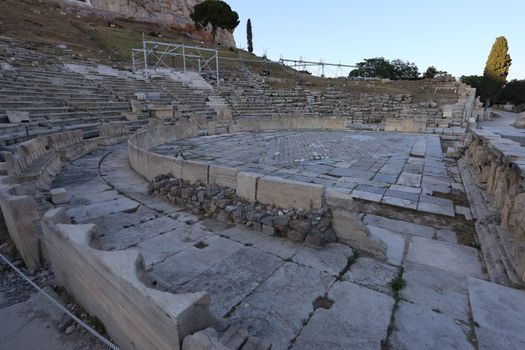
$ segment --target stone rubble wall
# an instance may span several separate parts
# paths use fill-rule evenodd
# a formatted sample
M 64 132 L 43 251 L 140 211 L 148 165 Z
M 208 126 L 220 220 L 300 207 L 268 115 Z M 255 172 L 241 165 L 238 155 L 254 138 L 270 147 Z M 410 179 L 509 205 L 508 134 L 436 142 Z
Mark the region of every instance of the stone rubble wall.
M 169 174 L 173 177 L 203 186 L 218 185 L 233 189 L 239 197 L 252 202 L 283 209 L 298 208 L 309 211 L 322 208 L 325 204 L 336 212 L 333 219 L 333 224 L 338 241 L 348 244 L 367 253 L 385 259 L 386 247 L 383 242 L 373 239 L 367 229 L 361 222 L 351 196 L 328 191 L 324 186 L 251 173 L 239 172 L 235 169 L 199 161 L 193 161 L 157 154 L 151 149 L 167 142 L 205 135 L 215 134 L 219 130 L 239 131 L 286 130 L 340 130 L 343 124 L 339 118 L 310 118 L 302 117 L 276 121 L 262 120 L 241 120 L 231 121 L 218 128 L 214 122 L 198 125 L 194 124 L 160 125 L 139 131 L 128 139 L 128 155 L 131 168 L 148 180 L 153 181 L 157 176 Z
M 96 315 L 103 323 L 110 337 L 123 349 L 180 349 L 180 345 L 185 336 L 210 326 L 213 320 L 209 310 L 210 296 L 205 292 L 174 294 L 150 288 L 144 284 L 145 267 L 142 257 L 135 251 L 103 251 L 96 249 L 97 226 L 92 224 L 72 225 L 63 208 L 49 210 L 44 216 L 42 225 L 44 234 L 44 238 L 52 268 L 58 283 L 67 289 L 84 308 L 92 315 Z
M 269 235 L 277 235 L 298 242 L 304 242 L 309 245 L 320 247 L 327 243 L 333 243 L 337 241 L 337 237 L 331 226 L 332 219 L 330 210 L 327 205 L 307 210 L 303 208 L 280 209 L 270 204 L 255 203 L 241 198 L 234 188 L 223 187 L 211 182 L 208 186 L 193 184 L 187 181 L 166 175 L 161 175 L 156 177 L 149 187 L 150 194 L 160 195 L 172 202 L 184 206 L 196 215 L 203 215 L 207 217 L 215 217 L 219 220 L 228 223 L 243 224 L 256 230 Z M 215 182 L 220 182 L 218 176 Z M 268 184 L 275 184 L 273 181 Z
M 502 248 L 500 253 L 506 255 L 504 259 L 509 261 L 521 280 L 525 280 L 525 149 L 517 142 L 503 138 L 499 135 L 483 130 L 475 130 L 466 141 L 465 160 L 473 169 L 475 180 L 479 186 L 483 188 L 487 200 L 492 208 L 499 215 L 501 230 L 499 230 Z M 477 203 L 473 203 L 476 208 Z

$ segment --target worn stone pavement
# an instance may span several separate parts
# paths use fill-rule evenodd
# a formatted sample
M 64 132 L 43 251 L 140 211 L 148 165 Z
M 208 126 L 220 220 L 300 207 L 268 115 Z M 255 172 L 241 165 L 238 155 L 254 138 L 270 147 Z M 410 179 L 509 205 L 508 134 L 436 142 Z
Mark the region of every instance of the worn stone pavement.
M 316 131 L 286 131 L 255 133 L 246 132 L 193 138 L 162 145 L 155 148 L 156 152 L 186 159 L 198 159 L 257 173 L 324 185 L 343 192 L 349 193 L 355 198 L 426 212 L 454 217 L 456 213 L 454 202 L 446 198 L 434 196 L 434 192 L 448 194 L 452 188 L 462 188 L 457 166 L 448 166 L 443 157 L 439 136 L 374 132 Z
M 128 167 L 125 144 L 102 148 L 68 165 L 54 183 L 52 187 L 65 187 L 71 195 L 68 211 L 76 223 L 93 222 L 99 225 L 101 249 L 135 249 L 142 253 L 149 271 L 157 287 L 177 292 L 205 290 L 211 294 L 211 310 L 226 323 L 239 322 L 253 335 L 268 338 L 276 349 L 525 349 L 525 293 L 484 281 L 484 274 L 476 249 L 456 244 L 456 232 L 372 215 L 363 218 L 374 236 L 388 242 L 387 262 L 356 255 L 349 247 L 339 244 L 331 244 L 319 250 L 237 226 L 226 226 L 213 220 L 196 217 L 175 206 L 147 194 L 147 183 Z M 388 284 L 401 274 L 407 285 L 396 295 Z

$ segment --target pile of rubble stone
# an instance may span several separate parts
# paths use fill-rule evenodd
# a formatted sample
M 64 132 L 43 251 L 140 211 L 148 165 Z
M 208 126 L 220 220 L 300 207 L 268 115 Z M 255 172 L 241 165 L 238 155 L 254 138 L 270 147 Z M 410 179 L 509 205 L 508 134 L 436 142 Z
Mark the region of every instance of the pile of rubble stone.
M 148 188 L 150 194 L 155 194 L 163 196 L 171 202 L 184 206 L 196 215 L 203 215 L 207 217 L 215 217 L 219 220 L 228 223 L 243 224 L 267 234 L 284 237 L 297 242 L 304 242 L 309 245 L 320 246 L 337 240 L 335 232 L 331 227 L 332 217 L 330 210 L 326 206 L 319 209 L 307 210 L 300 208 L 282 209 L 259 203 L 250 203 L 237 196 L 234 190 L 216 185 L 203 186 L 166 175 L 160 175 L 155 178 Z

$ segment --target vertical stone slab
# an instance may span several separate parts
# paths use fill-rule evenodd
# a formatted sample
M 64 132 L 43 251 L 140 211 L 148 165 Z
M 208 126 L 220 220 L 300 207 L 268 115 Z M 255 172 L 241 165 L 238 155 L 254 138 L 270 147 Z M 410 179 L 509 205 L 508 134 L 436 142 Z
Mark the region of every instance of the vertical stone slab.
M 284 208 L 298 208 L 311 209 L 320 208 L 322 204 L 322 196 L 324 187 L 320 185 L 301 182 L 274 177 L 266 176 L 259 179 L 257 190 L 257 201 L 265 204 L 269 204 Z
M 224 166 L 216 165 L 211 164 L 209 168 L 209 185 L 214 184 L 232 189 L 237 189 L 237 178 L 238 170 Z
M 189 181 L 192 183 L 198 183 L 206 185 L 209 183 L 209 163 L 207 163 L 196 161 L 184 160 L 182 163 L 182 179 Z
M 34 222 L 40 218 L 36 208 L 36 204 L 32 198 L 27 196 L 16 196 L 11 194 L 12 188 L 8 186 L 0 186 L 0 205 L 9 234 L 15 245 L 26 266 L 30 270 L 35 270 L 39 268 L 41 264 L 40 247 L 40 243 L 34 228 Z
M 256 202 L 257 181 L 262 176 L 259 174 L 247 172 L 240 172 L 237 174 L 236 189 L 236 194 L 241 197 L 251 202 Z

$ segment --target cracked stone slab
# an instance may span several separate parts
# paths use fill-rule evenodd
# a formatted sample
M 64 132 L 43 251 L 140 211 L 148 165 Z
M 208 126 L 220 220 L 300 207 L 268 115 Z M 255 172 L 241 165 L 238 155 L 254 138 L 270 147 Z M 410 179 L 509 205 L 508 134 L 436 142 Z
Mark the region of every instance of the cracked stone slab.
M 468 340 L 461 325 L 457 323 L 451 318 L 446 315 L 435 312 L 429 309 L 422 308 L 421 306 L 401 301 L 398 309 L 395 315 L 395 329 L 389 339 L 391 349 L 422 350 L 442 350 L 451 349 L 474 350 L 475 348 Z
M 179 288 L 176 293 L 186 293 L 202 291 L 207 291 L 211 296 L 211 301 L 210 310 L 216 314 L 223 317 L 230 312 L 234 306 L 240 302 L 255 289 L 283 264 L 282 260 L 274 256 L 259 250 L 249 247 L 244 247 L 223 260 Z
M 357 261 L 351 265 L 350 269 L 344 274 L 343 279 L 379 292 L 390 295 L 393 294 L 389 284 L 398 274 L 399 268 L 395 266 L 389 265 L 367 257 L 362 257 L 357 259 Z
M 173 255 L 199 242 L 209 238 L 213 235 L 208 231 L 204 230 L 197 225 L 186 225 L 176 229 L 143 241 L 136 246 L 136 249 L 142 254 L 146 267 L 157 264 L 165 259 L 169 256 Z
M 476 324 L 475 330 L 478 342 L 479 350 L 485 350 L 496 349 L 500 350 L 525 349 L 525 292 L 474 278 L 468 278 L 468 289 L 472 310 L 473 319 Z
M 239 305 L 227 319 L 232 322 L 239 322 L 246 327 L 251 335 L 261 337 L 268 340 L 272 345 L 272 349 L 279 350 L 287 350 L 291 342 L 297 335 L 313 311 L 313 303 L 317 297 L 324 295 L 335 279 L 331 276 L 318 270 L 288 262 L 286 262 Z
M 390 231 L 395 232 L 425 237 L 428 238 L 434 238 L 435 234 L 435 229 L 431 227 L 413 223 L 405 221 L 392 219 L 380 216 L 370 214 L 366 214 L 363 221 L 368 224 L 386 229 Z
M 328 349 L 332 350 L 363 349 L 381 349 L 381 344 L 386 338 L 392 310 L 394 299 L 387 295 L 362 287 L 350 282 L 343 281 L 335 283 L 328 293 L 328 297 L 335 302 L 330 309 L 318 308 L 314 313 L 310 320 L 303 329 L 293 345 L 292 350 L 309 350 Z
M 174 219 L 168 216 L 161 216 L 163 217 L 156 218 L 119 231 L 107 232 L 105 236 L 101 238 L 102 249 L 109 250 L 121 250 L 137 244 L 143 241 L 187 225 L 182 221 Z
M 134 225 L 151 220 L 157 217 L 156 213 L 142 205 L 140 205 L 138 209 L 134 212 L 130 213 L 124 212 L 120 212 L 112 214 L 105 216 L 101 216 L 90 220 L 89 222 L 96 224 L 99 228 L 99 232 L 102 236 L 109 232 L 115 232 Z
M 217 263 L 233 254 L 237 251 L 245 247 L 244 245 L 219 236 L 213 236 L 203 241 L 207 246 L 203 248 L 198 248 L 194 246 L 189 247 L 174 255 L 169 257 L 162 262 L 153 267 L 154 273 L 165 281 L 175 286 L 179 286 L 197 276 L 216 265 Z
M 475 277 L 484 278 L 479 259 L 477 250 L 471 247 L 464 246 L 441 241 L 428 239 L 420 237 L 413 237 L 409 245 L 407 260 L 429 266 L 464 275 Z
M 468 321 L 468 317 L 469 310 L 468 299 L 467 280 L 465 276 L 420 264 L 410 262 L 405 267 L 403 278 L 406 282 L 406 286 L 401 291 L 401 297 L 404 299 L 419 305 L 423 308 L 430 309 L 448 316 L 457 320 Z
M 406 172 L 402 172 L 399 177 L 397 181 L 397 185 L 405 186 L 410 187 L 420 187 L 422 175 L 418 174 L 414 174 Z
M 351 248 L 346 245 L 335 243 L 330 243 L 319 249 L 305 247 L 299 250 L 296 255 L 292 259 L 292 261 L 299 264 L 311 267 L 330 274 L 333 276 L 338 276 L 345 268 L 348 263 L 349 258 L 353 257 L 353 252 Z
M 141 204 L 137 202 L 124 197 L 114 200 L 106 202 L 98 203 L 93 204 L 82 207 L 75 208 L 71 208 L 67 210 L 67 214 L 77 223 L 83 223 L 88 222 L 94 218 L 98 217 L 112 214 L 120 212 L 132 212 L 138 209 Z

